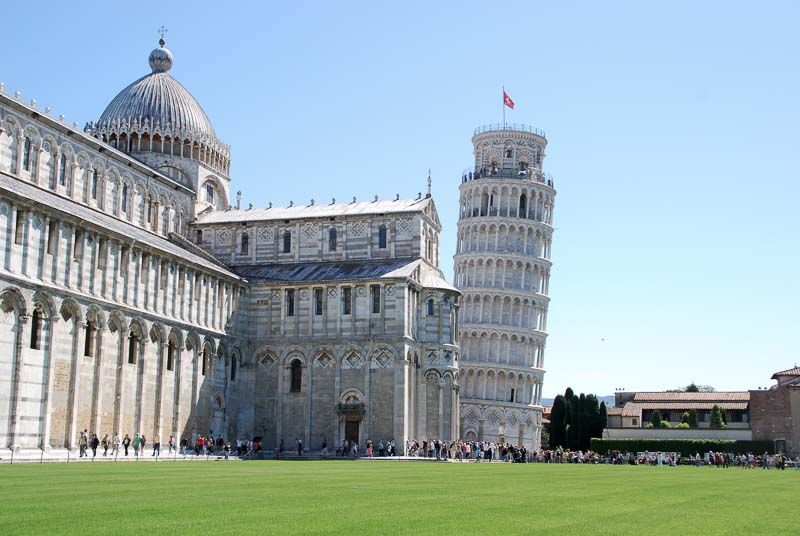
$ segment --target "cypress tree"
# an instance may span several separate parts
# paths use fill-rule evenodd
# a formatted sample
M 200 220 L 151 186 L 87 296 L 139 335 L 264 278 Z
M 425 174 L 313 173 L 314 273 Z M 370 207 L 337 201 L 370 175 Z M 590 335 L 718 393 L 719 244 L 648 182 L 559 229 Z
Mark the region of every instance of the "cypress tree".
M 688 414 L 688 423 L 690 428 L 698 428 L 697 412 L 693 409 L 691 409 L 687 412 Z
M 565 421 L 566 413 L 565 400 L 563 395 L 559 395 L 555 398 L 551 412 L 550 425 L 550 436 L 549 445 L 552 450 L 564 446 L 565 434 Z
M 652 426 L 652 428 L 661 428 L 661 424 L 662 418 L 659 410 L 657 409 L 653 411 L 653 412 L 650 419 L 650 423 Z
M 722 411 L 719 406 L 715 404 L 712 409 L 710 423 L 710 428 L 715 429 L 721 429 L 726 427 L 722 413 Z

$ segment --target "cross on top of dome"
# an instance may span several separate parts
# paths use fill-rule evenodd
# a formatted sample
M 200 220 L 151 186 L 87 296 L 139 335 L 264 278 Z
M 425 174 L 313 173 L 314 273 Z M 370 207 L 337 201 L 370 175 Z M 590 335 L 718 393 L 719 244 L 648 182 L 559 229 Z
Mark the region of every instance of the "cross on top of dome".
M 166 27 L 162 25 L 159 29 L 160 38 L 159 41 L 159 48 L 154 49 L 150 54 L 149 59 L 149 63 L 153 73 L 164 73 L 170 70 L 173 64 L 173 57 L 171 51 L 165 47 L 166 44 L 165 37 L 168 31 Z

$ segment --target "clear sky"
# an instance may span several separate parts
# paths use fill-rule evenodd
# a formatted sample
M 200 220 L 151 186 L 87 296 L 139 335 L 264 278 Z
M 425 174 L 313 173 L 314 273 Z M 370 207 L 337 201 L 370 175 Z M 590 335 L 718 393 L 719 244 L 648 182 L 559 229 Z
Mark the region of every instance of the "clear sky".
M 443 224 L 442 247 L 445 274 L 452 280 L 460 172 L 472 162 L 470 139 L 475 126 L 500 120 L 502 84 L 518 105 L 506 118 L 545 129 L 549 142 L 544 167 L 556 180 L 555 232 L 544 395 L 551 396 L 567 387 L 608 396 L 617 388 L 648 390 L 673 388 L 693 381 L 731 390 L 769 385 L 771 374 L 800 362 L 798 169 L 800 4 L 793 2 L 385 2 L 296 2 L 86 3 L 74 2 L 12 3 L 3 6 L 3 49 L 0 76 L 7 89 L 80 123 L 97 119 L 117 91 L 148 71 L 147 56 L 158 40 L 157 27 L 168 26 L 168 46 L 176 56 L 172 73 L 202 103 L 220 138 L 232 146 L 234 188 L 256 206 L 337 199 L 412 196 L 424 190 L 428 168 L 432 169 L 434 195 Z

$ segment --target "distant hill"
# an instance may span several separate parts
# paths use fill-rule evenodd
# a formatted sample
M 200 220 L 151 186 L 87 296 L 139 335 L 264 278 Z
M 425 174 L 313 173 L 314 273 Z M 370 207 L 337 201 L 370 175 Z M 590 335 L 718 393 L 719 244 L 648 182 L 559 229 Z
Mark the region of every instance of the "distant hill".
M 607 407 L 613 407 L 615 403 L 615 398 L 612 394 L 608 396 L 601 396 L 597 397 L 599 402 L 605 402 Z M 554 399 L 552 398 L 542 398 L 542 406 L 552 406 Z

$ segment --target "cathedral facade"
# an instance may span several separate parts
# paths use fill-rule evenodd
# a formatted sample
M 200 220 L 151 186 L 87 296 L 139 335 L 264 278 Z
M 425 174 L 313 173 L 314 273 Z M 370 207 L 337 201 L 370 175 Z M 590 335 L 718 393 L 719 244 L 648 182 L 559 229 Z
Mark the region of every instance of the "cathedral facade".
M 192 441 L 198 435 L 261 437 L 266 449 L 300 438 L 312 449 L 354 440 L 455 439 L 460 434 L 458 316 L 461 293 L 445 280 L 439 267 L 440 222 L 431 194 L 408 199 L 337 202 L 244 209 L 231 203 L 230 148 L 219 140 L 207 115 L 188 91 L 169 74 L 174 58 L 162 41 L 149 57 L 151 72 L 120 91 L 97 120 L 80 129 L 0 89 L 0 449 L 74 449 L 81 429 L 100 435 L 144 433 L 148 438 L 174 436 Z

